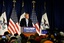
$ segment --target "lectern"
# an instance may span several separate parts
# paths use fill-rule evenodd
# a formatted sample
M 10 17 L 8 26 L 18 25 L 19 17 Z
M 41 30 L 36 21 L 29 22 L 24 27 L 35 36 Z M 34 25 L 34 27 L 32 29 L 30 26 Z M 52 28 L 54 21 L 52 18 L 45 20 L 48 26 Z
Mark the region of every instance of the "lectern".
M 32 27 L 22 27 L 21 31 L 24 35 L 28 36 L 33 35 L 36 33 L 36 28 Z

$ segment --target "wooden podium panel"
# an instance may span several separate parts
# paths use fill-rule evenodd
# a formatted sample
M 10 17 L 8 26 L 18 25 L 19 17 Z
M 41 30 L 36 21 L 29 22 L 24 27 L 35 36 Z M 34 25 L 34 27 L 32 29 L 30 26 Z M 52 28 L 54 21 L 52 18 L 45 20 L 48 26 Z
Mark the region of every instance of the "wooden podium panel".
M 22 33 L 26 36 L 29 37 L 31 35 L 35 35 L 35 33 Z
M 23 27 L 21 30 L 24 35 L 28 37 L 29 36 L 31 35 L 35 35 L 36 31 L 36 28 L 32 27 Z

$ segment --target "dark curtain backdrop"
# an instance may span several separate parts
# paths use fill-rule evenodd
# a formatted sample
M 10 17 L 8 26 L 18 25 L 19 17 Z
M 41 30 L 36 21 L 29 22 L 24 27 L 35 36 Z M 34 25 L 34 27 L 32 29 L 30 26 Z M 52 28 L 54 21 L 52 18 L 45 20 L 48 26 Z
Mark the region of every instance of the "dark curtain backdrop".
M 22 5 L 22 0 L 16 0 L 15 8 L 18 19 L 18 23 L 21 15 Z
M 60 4 L 61 8 L 60 6 L 61 10 L 60 9 L 61 12 L 61 29 L 64 29 L 64 1 L 62 0 L 61 1 L 61 6 Z
M 24 11 L 30 14 L 31 16 L 32 12 L 32 0 L 24 0 Z
M 3 0 L 0 0 L 0 17 L 2 13 L 3 4 Z
M 13 0 L 4 0 L 5 10 L 6 8 L 5 12 L 6 10 L 7 21 L 8 23 L 12 12 L 13 6 Z
M 60 28 L 61 28 L 61 21 L 62 23 L 61 18 L 62 20 L 61 15 L 62 17 L 61 12 L 61 8 L 60 4 L 61 6 L 60 0 L 55 0 L 53 1 L 54 5 L 52 6 L 54 6 L 53 10 L 54 8 L 53 14 L 54 12 L 54 18 L 55 22 L 54 20 L 55 24 L 55 27 Z
M 35 10 L 37 17 L 39 23 L 40 25 L 42 14 L 43 16 L 44 10 L 44 0 L 36 0 L 35 9 Z
M 63 30 L 64 28 L 64 4 L 63 0 L 34 0 L 36 1 L 35 6 L 35 10 L 39 24 L 40 24 L 42 15 L 43 15 L 44 11 L 44 2 L 46 2 L 46 10 L 48 18 L 50 25 L 50 29 L 54 30 L 56 28 L 60 29 L 58 30 Z M 8 20 L 9 20 L 13 7 L 13 1 L 11 0 L 4 0 L 4 4 L 6 9 L 7 19 Z M 32 12 L 32 8 L 33 10 L 32 5 L 32 0 L 23 0 L 24 2 L 24 12 L 28 12 L 31 16 Z M 16 4 L 15 8 L 17 13 L 18 19 L 19 20 L 22 10 L 22 0 L 15 0 L 17 1 Z M 3 3 L 3 0 L 0 0 L 0 16 L 2 12 Z
M 53 8 L 54 8 L 53 4 L 53 0 L 46 0 L 46 10 L 49 22 L 50 26 L 50 28 L 52 31 L 55 27 L 54 18 L 54 14 L 53 11 L 54 13 Z

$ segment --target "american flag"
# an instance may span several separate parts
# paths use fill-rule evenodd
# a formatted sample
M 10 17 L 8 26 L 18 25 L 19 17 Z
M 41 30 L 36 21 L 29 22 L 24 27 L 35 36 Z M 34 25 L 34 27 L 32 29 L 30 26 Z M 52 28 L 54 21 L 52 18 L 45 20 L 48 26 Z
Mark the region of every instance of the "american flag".
M 10 33 L 13 35 L 16 33 L 18 33 L 20 36 L 21 31 L 20 33 L 20 27 L 18 22 L 16 13 L 14 7 L 13 9 L 10 20 L 9 19 L 8 31 Z
M 11 18 L 9 21 L 8 32 L 12 34 L 13 36 L 16 32 L 17 33 L 20 35 L 20 28 L 19 23 L 17 23 L 15 24 L 12 20 Z
M 41 35 L 39 25 L 37 22 L 36 24 L 32 24 L 34 25 L 32 26 L 36 28 L 36 32 L 40 35 Z
M 21 33 L 19 24 L 16 21 L 15 19 L 17 19 L 17 18 L 15 18 L 13 19 L 13 17 L 15 17 L 16 14 L 14 12 L 15 12 L 15 10 L 12 11 L 14 14 L 12 14 L 13 15 L 13 17 L 11 17 L 11 19 L 9 21 L 8 31 L 14 35 L 14 33 L 18 33 L 18 34 Z M 35 12 L 34 9 L 32 10 L 32 15 L 31 15 L 31 18 L 33 22 L 33 27 L 35 27 L 36 28 L 36 31 L 40 35 L 40 28 L 39 28 L 38 20 L 37 20 L 37 17 Z M 22 18 L 24 18 L 25 12 L 22 10 L 23 12 L 22 13 L 23 13 L 22 15 L 20 16 L 20 22 Z M 23 8 L 22 8 L 23 9 Z M 24 12 L 24 13 L 23 13 Z M 13 19 L 13 20 L 12 19 Z M 14 21 L 13 21 L 14 20 Z
M 18 22 L 16 13 L 15 8 L 14 6 L 11 17 L 9 21 L 8 31 L 12 34 L 15 35 L 13 34 L 18 33 L 20 36 L 21 32 L 21 28 L 19 23 Z M 18 21 L 21 21 L 22 17 L 23 19 L 25 14 L 24 11 L 24 3 L 22 3 L 22 10 L 21 14 L 23 15 L 20 16 L 20 20 Z
M 34 7 L 36 7 L 34 5 L 34 1 L 31 3 L 33 3 L 33 7 L 32 12 L 31 19 L 33 23 L 33 27 L 37 28 L 36 29 L 36 31 L 40 36 L 40 33 L 41 35 L 40 30 L 37 18 Z

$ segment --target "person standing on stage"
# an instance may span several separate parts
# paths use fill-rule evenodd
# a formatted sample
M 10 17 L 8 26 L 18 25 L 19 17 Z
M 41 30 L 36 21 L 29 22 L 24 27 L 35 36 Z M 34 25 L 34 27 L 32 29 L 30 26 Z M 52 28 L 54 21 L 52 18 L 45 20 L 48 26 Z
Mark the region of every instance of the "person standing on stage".
M 29 17 L 29 13 L 25 13 L 25 18 L 21 19 L 20 24 L 21 27 L 33 27 L 32 22 L 32 21 Z

